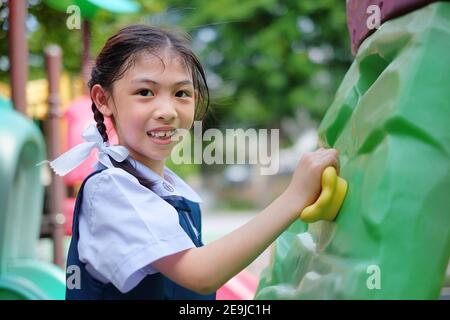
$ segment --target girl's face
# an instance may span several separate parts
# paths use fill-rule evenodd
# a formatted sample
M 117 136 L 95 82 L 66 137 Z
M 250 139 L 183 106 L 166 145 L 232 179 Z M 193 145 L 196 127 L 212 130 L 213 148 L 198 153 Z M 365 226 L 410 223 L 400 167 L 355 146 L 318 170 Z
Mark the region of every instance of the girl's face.
M 135 61 L 122 77 L 113 84 L 112 93 L 107 100 L 108 109 L 112 112 L 115 120 L 115 126 L 120 144 L 128 148 L 131 156 L 149 167 L 154 168 L 155 163 L 164 163 L 164 159 L 170 155 L 171 151 L 177 142 L 170 139 L 176 129 L 190 130 L 193 122 L 195 109 L 195 94 L 192 75 L 185 65 L 181 57 L 168 50 L 162 50 L 155 55 L 146 52 L 138 54 Z

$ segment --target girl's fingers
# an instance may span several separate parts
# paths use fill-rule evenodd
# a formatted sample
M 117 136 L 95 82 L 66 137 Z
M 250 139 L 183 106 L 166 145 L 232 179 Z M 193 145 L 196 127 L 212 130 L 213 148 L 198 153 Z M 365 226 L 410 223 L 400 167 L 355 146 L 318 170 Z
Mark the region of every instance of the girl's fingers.
M 340 173 L 340 171 L 339 158 L 336 156 L 335 156 L 332 161 L 333 161 L 333 164 L 336 170 L 338 177 Z
M 324 159 L 331 156 L 337 158 L 338 156 L 338 154 L 336 150 L 334 149 L 326 149 L 319 153 L 319 157 L 320 159 Z
M 324 169 L 329 166 L 331 166 L 335 167 L 337 173 L 339 176 L 340 168 L 339 163 L 339 159 L 338 155 L 336 151 L 330 150 L 330 151 L 323 155 L 322 160 L 324 164 Z
M 330 166 L 334 166 L 338 175 L 340 174 L 339 155 L 338 151 L 337 150 L 332 148 L 326 149 L 322 147 L 317 150 L 317 160 L 318 162 L 323 164 L 324 167 L 323 170 L 327 167 Z
M 336 168 L 337 174 L 339 177 L 340 173 L 340 167 L 339 158 L 337 158 L 336 161 Z

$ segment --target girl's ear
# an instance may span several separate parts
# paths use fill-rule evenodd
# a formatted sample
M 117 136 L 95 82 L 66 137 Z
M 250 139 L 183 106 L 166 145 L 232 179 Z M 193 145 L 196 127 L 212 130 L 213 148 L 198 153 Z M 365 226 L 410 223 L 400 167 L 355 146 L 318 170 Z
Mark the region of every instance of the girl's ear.
M 101 85 L 97 84 L 96 84 L 92 87 L 91 92 L 91 97 L 97 108 L 104 116 L 108 116 L 109 117 L 113 114 L 112 110 L 109 105 L 108 107 L 106 91 L 103 89 Z

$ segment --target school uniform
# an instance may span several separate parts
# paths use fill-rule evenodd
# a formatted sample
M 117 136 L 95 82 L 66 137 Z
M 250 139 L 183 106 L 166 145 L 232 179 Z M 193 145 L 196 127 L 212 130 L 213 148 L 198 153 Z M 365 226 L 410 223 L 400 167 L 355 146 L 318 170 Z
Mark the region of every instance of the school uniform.
M 73 235 L 68 254 L 67 267 L 77 265 L 81 273 L 81 288 L 66 289 L 66 299 L 215 299 L 215 293 L 210 295 L 201 295 L 180 286 L 157 271 L 151 264 L 161 258 L 190 248 L 202 246 L 201 233 L 201 216 L 199 204 L 202 200 L 186 183 L 168 168 L 164 168 L 164 179 L 147 167 L 131 158 L 132 163 L 140 174 L 154 183 L 152 191 L 141 185 L 136 178 L 122 169 L 98 163 L 95 171 L 85 179 L 79 191 L 74 212 Z

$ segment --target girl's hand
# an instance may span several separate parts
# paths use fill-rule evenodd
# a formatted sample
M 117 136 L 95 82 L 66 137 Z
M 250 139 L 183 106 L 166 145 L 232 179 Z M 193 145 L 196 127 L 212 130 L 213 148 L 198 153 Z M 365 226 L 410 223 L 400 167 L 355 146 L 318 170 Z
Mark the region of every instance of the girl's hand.
M 331 166 L 335 167 L 338 174 L 339 174 L 338 152 L 336 149 L 327 149 L 321 148 L 314 152 L 305 153 L 302 157 L 293 175 L 291 182 L 283 194 L 290 205 L 294 205 L 294 210 L 300 212 L 303 208 L 312 204 L 316 201 L 320 194 L 321 190 L 321 176 L 326 167 Z

